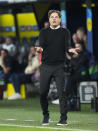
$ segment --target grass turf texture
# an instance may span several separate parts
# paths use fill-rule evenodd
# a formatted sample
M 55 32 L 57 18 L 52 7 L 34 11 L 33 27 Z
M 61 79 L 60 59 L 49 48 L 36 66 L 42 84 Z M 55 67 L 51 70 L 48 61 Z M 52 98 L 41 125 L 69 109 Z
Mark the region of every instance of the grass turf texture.
M 55 124 L 59 121 L 59 106 L 57 105 L 51 105 L 49 106 L 51 122 L 50 122 L 49 126 L 45 126 L 45 128 L 41 125 L 42 119 L 43 118 L 42 113 L 40 107 L 39 98 L 31 98 L 33 99 L 19 100 L 15 101 L 1 100 L 0 103 L 0 131 L 54 131 L 52 130 L 63 131 L 98 131 L 98 113 L 91 112 L 90 105 L 91 104 L 83 104 L 81 107 L 81 112 L 69 112 L 68 115 L 68 125 L 66 126 L 60 127 Z

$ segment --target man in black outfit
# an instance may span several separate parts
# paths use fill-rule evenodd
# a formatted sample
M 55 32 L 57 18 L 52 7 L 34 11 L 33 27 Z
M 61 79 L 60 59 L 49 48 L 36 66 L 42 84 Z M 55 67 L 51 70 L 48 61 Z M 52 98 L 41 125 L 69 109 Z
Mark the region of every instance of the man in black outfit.
M 60 21 L 61 15 L 59 11 L 55 10 L 50 10 L 48 13 L 50 27 L 46 28 L 41 30 L 39 37 L 39 41 L 40 47 L 35 47 L 37 52 L 42 52 L 42 64 L 40 70 L 40 102 L 43 113 L 44 116 L 42 125 L 48 125 L 49 123 L 49 119 L 48 102 L 47 97 L 49 90 L 51 79 L 53 76 L 55 79 L 57 88 L 59 97 L 60 107 L 60 112 L 61 116 L 60 117 L 60 121 L 56 124 L 59 125 L 67 125 L 67 104 L 66 89 L 64 89 L 65 76 L 64 73 L 64 67 L 65 55 L 67 51 L 70 52 L 77 54 L 76 49 L 77 48 L 71 48 L 70 35 L 69 31 L 68 30 L 61 27 L 60 26 Z

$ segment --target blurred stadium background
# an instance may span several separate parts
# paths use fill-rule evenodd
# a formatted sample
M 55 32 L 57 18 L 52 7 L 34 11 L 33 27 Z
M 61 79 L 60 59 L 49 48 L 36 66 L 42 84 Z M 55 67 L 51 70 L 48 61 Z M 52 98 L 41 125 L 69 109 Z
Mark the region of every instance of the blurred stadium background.
M 44 23 L 48 21 L 47 13 L 51 9 L 56 9 L 61 10 L 62 15 L 62 19 L 61 23 L 63 27 L 67 27 L 70 31 L 72 36 L 76 31 L 79 27 L 83 27 L 86 31 L 87 35 L 87 47 L 89 51 L 92 55 L 93 59 L 89 68 L 89 72 L 91 79 L 81 82 L 78 86 L 78 96 L 74 97 L 69 100 L 69 106 L 68 121 L 69 125 L 65 127 L 60 127 L 56 126 L 56 122 L 58 121 L 59 117 L 59 108 L 58 104 L 52 104 L 52 100 L 57 98 L 55 83 L 56 82 L 52 81 L 49 94 L 50 109 L 51 119 L 50 125 L 46 127 L 41 126 L 42 116 L 39 101 L 39 78 L 38 78 L 32 82 L 26 83 L 22 83 L 20 92 L 22 99 L 15 100 L 11 101 L 8 99 L 16 92 L 11 82 L 7 83 L 6 88 L 4 81 L 0 78 L 0 131 L 14 131 L 12 130 L 19 131 L 51 131 L 55 130 L 60 131 L 98 131 L 98 23 L 98 0 L 0 0 L 0 49 L 2 48 L 2 44 L 4 43 L 6 38 L 10 36 L 16 48 L 16 52 L 13 56 L 19 63 L 20 67 L 16 67 L 23 71 L 24 71 L 28 63 L 28 56 L 30 52 L 31 47 L 37 45 L 38 47 L 38 36 L 42 27 L 44 27 Z

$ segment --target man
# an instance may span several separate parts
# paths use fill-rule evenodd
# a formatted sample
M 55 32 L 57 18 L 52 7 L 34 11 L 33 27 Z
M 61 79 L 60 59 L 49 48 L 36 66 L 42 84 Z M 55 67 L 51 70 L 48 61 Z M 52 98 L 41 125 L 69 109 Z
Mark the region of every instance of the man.
M 12 42 L 12 38 L 10 36 L 6 38 L 5 42 L 2 46 L 2 48 L 7 50 L 9 52 L 10 56 L 15 56 L 16 54 L 16 48 L 14 44 Z
M 76 33 L 78 40 L 83 41 L 85 46 L 86 46 L 86 50 L 87 48 L 87 36 L 84 28 L 83 27 L 79 27 L 76 31 Z
M 36 52 L 34 47 L 32 47 L 31 46 L 30 51 L 28 58 L 28 64 L 25 70 L 25 74 L 33 74 L 34 73 L 39 69 L 40 65 L 40 61 L 39 56 Z
M 7 83 L 10 81 L 13 85 L 15 90 L 15 93 L 7 99 L 12 100 L 21 99 L 20 90 L 20 85 L 18 76 L 15 70 L 15 65 L 16 67 L 15 63 L 12 58 L 9 54 L 7 50 L 5 49 L 1 49 L 0 54 L 0 80 L 4 80 L 6 84 Z
M 89 66 L 89 62 L 91 55 L 87 50 L 85 46 L 83 41 L 77 41 L 79 42 L 75 43 L 75 47 L 78 48 L 78 55 L 75 54 L 73 55 L 66 54 L 67 59 L 69 60 L 70 70 L 70 77 L 69 75 L 67 83 L 66 88 L 71 89 L 66 91 L 68 91 L 67 95 L 73 97 L 77 97 L 77 85 L 79 82 L 87 80 L 89 77 L 89 72 L 88 68 Z M 83 74 L 81 73 L 84 72 Z
M 48 28 L 49 26 L 49 22 L 47 21 L 45 22 L 44 23 L 44 28 Z
M 44 116 L 42 124 L 44 125 L 48 125 L 49 123 L 49 118 L 48 103 L 47 96 L 49 91 L 50 81 L 51 83 L 51 78 L 54 77 L 55 79 L 58 92 L 60 105 L 60 114 L 61 112 L 60 121 L 56 124 L 59 125 L 67 125 L 67 102 L 66 93 L 66 89 L 64 89 L 65 76 L 64 75 L 64 64 L 66 51 L 72 52 L 77 54 L 76 49 L 69 49 L 71 48 L 70 35 L 68 30 L 60 27 L 60 21 L 61 15 L 59 11 L 55 10 L 50 10 L 48 13 L 50 27 L 42 29 L 39 36 L 39 41 L 40 47 L 35 47 L 37 52 L 42 52 L 42 65 L 40 69 L 40 100 L 41 106 L 43 113 Z

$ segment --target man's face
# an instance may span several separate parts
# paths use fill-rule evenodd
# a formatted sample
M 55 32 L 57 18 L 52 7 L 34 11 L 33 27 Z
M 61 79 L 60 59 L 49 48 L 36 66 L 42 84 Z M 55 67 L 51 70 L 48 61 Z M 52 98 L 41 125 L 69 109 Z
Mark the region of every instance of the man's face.
M 44 25 L 45 28 L 49 27 L 49 23 L 47 22 L 45 22 Z
M 77 37 L 81 40 L 83 39 L 84 35 L 84 33 L 82 31 L 78 30 L 77 29 L 76 35 L 77 33 Z
M 56 12 L 53 13 L 50 15 L 49 20 L 50 26 L 54 27 L 54 28 L 58 26 L 59 24 L 60 26 L 60 20 L 61 20 L 58 14 L 59 13 L 54 13 Z
M 10 38 L 6 38 L 6 42 L 4 42 L 8 45 L 12 43 L 10 42 L 12 42 Z
M 77 43 L 78 39 L 76 32 L 75 34 L 73 34 L 72 38 L 74 43 Z
M 31 47 L 30 52 L 33 54 L 35 54 L 35 48 L 33 47 Z

